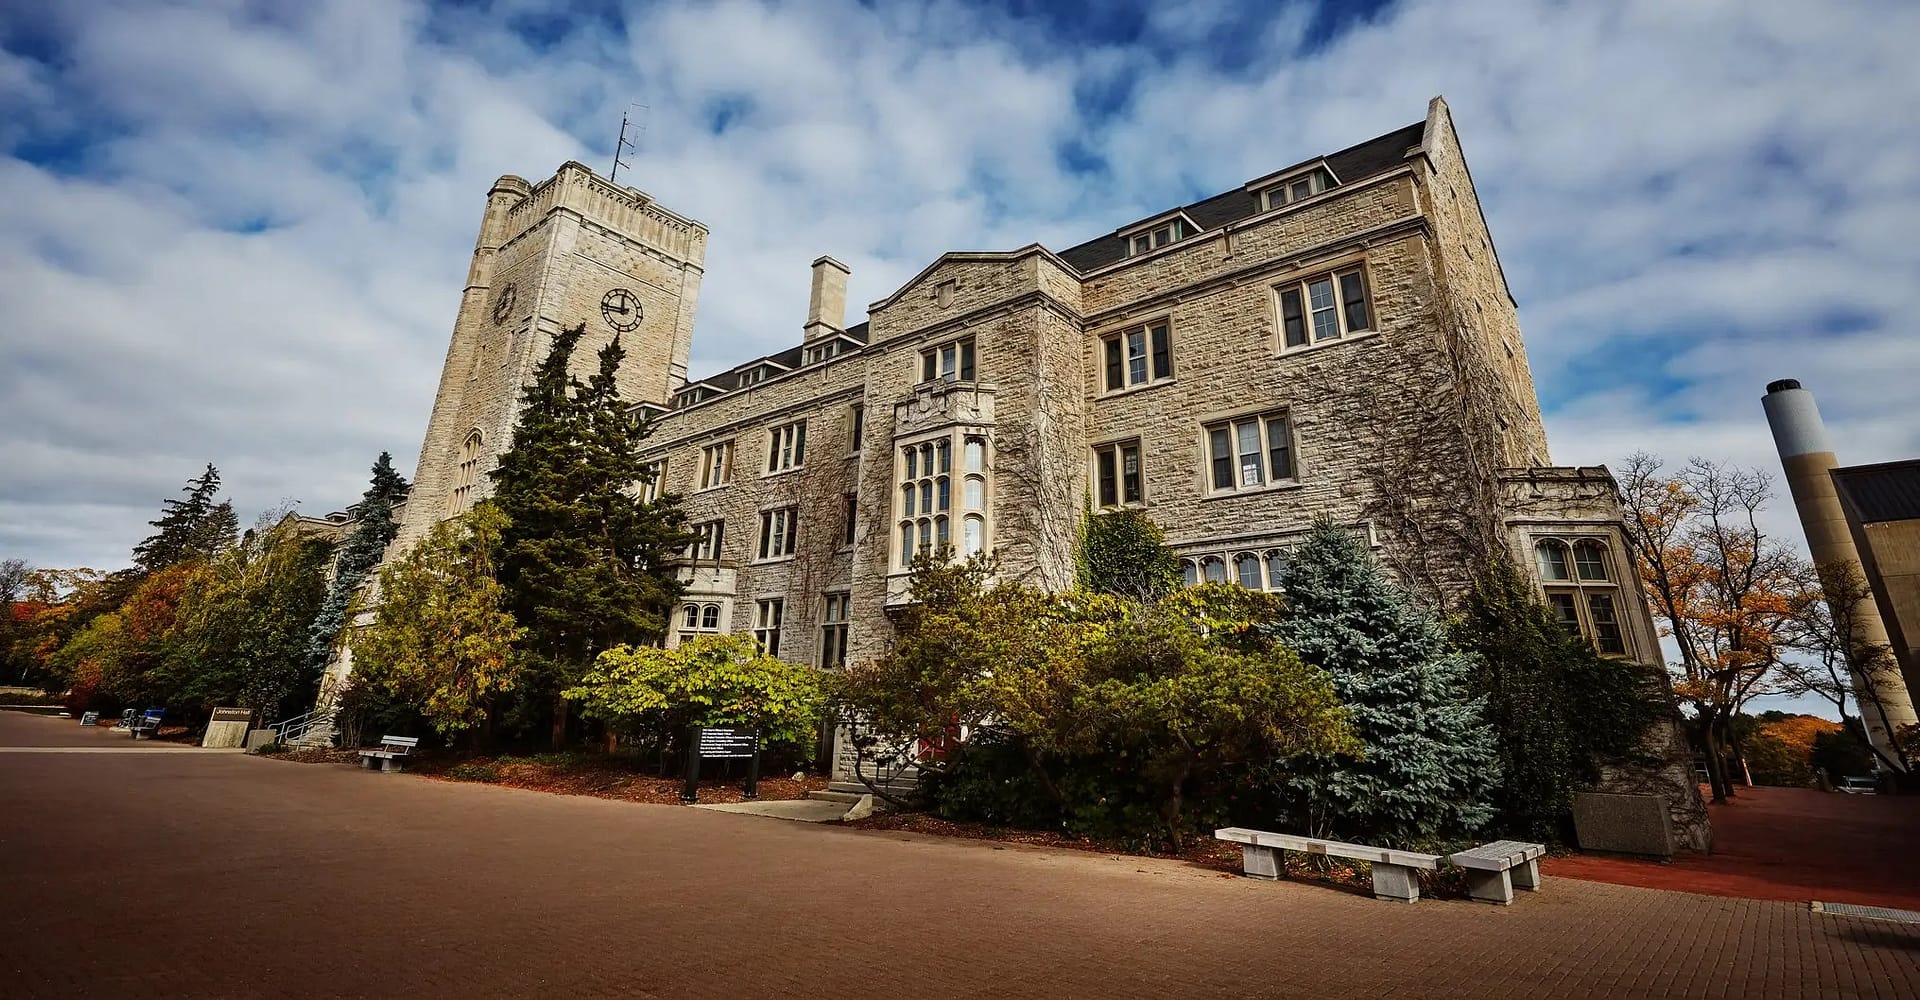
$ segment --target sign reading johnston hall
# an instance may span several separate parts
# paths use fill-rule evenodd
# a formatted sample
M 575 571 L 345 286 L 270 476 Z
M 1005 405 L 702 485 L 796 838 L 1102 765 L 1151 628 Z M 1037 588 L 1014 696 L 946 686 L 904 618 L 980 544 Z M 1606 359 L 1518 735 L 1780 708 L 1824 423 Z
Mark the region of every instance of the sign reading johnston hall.
M 932 546 L 994 553 L 1001 575 L 1056 589 L 1072 584 L 1078 521 L 1086 507 L 1138 506 L 1163 528 L 1189 577 L 1272 589 L 1289 548 L 1321 514 L 1365 530 L 1381 560 L 1409 584 L 1445 599 L 1463 590 L 1477 553 L 1503 546 L 1535 574 L 1554 608 L 1604 653 L 1659 664 L 1658 639 L 1627 557 L 1612 478 L 1604 468 L 1553 467 L 1515 309 L 1445 102 L 1435 98 L 1424 120 L 1055 252 L 1037 244 L 1006 252 L 947 252 L 849 326 L 845 314 L 846 266 L 826 256 L 816 260 L 800 344 L 720 373 L 692 379 L 686 371 L 708 230 L 575 162 L 535 186 L 510 175 L 492 185 L 395 552 L 490 493 L 488 471 L 511 438 L 517 395 L 559 329 L 588 322 L 575 362 L 584 368 L 617 331 L 627 350 L 620 390 L 657 417 L 646 452 L 661 470 L 654 489 L 680 495 L 698 538 L 682 571 L 689 588 L 667 642 L 706 632 L 750 632 L 775 656 L 830 666 L 883 649 L 913 553 Z M 1705 846 L 1699 798 L 1683 767 L 1644 778 L 1669 800 L 1680 841 Z

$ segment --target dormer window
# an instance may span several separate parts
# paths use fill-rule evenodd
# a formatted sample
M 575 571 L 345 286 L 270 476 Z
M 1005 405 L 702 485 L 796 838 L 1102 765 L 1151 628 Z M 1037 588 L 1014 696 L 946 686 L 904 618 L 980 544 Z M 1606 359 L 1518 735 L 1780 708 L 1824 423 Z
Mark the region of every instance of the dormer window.
M 765 366 L 756 366 L 743 371 L 738 382 L 741 387 L 750 387 L 765 381 L 770 375 L 769 369 Z
M 1192 227 L 1182 218 L 1175 218 L 1152 228 L 1133 235 L 1129 239 L 1129 256 L 1136 256 L 1181 240 L 1192 234 Z
M 1263 210 L 1271 210 L 1304 200 L 1336 186 L 1332 176 L 1324 167 L 1315 167 L 1310 171 L 1287 178 L 1261 192 Z
M 682 390 L 673 397 L 672 409 L 683 409 L 698 404 L 708 397 L 708 393 L 705 387 L 699 386 L 693 386 Z
M 838 356 L 842 353 L 844 346 L 842 341 L 834 339 L 808 348 L 806 354 L 806 363 L 811 364 L 826 361 Z

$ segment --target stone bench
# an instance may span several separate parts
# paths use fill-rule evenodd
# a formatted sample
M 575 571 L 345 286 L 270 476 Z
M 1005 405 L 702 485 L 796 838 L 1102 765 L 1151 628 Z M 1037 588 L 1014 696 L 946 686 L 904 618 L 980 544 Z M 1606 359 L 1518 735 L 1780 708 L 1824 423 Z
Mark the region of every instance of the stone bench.
M 1285 851 L 1334 856 L 1369 862 L 1372 867 L 1373 893 L 1377 899 L 1410 902 L 1419 900 L 1418 870 L 1437 870 L 1441 856 L 1332 841 L 1302 836 L 1236 828 L 1224 828 L 1215 831 L 1215 839 L 1242 844 L 1244 875 L 1257 878 L 1278 879 L 1284 870 L 1283 857 Z
M 382 737 L 379 749 L 360 750 L 360 759 L 362 767 L 370 770 L 391 771 L 403 771 L 404 760 L 419 743 L 419 738 L 388 735 Z
M 1450 863 L 1465 870 L 1471 895 L 1475 900 L 1502 905 L 1512 904 L 1514 887 L 1537 892 L 1541 884 L 1537 860 L 1545 854 L 1545 845 L 1502 840 L 1453 854 L 1448 857 Z

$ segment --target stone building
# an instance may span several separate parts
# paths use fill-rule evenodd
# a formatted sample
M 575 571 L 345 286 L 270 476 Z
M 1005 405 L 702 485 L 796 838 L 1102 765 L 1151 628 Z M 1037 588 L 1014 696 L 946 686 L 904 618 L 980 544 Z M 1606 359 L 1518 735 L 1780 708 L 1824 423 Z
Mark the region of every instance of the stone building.
M 994 554 L 1001 574 L 1055 589 L 1072 585 L 1079 522 L 1085 509 L 1137 505 L 1162 527 L 1190 577 L 1271 589 L 1288 551 L 1322 515 L 1356 528 L 1403 580 L 1440 601 L 1458 596 L 1479 561 L 1505 547 L 1538 572 L 1567 621 L 1608 653 L 1658 664 L 1661 651 L 1628 565 L 1611 479 L 1604 469 L 1553 469 L 1515 309 L 1445 102 L 1435 98 L 1424 120 L 1115 229 L 1071 248 L 946 253 L 851 324 L 845 306 L 848 267 L 828 256 L 817 259 L 798 344 L 719 373 L 691 379 L 686 369 L 707 233 L 702 225 L 572 162 L 538 185 L 504 176 L 491 190 L 399 541 L 403 547 L 490 492 L 486 473 L 510 437 L 517 393 L 555 331 L 587 320 L 579 365 L 617 331 L 628 351 L 621 390 L 656 418 L 646 452 L 660 472 L 650 489 L 678 495 L 701 539 L 687 555 L 686 593 L 668 642 L 703 632 L 750 632 L 781 658 L 831 665 L 880 652 L 891 636 L 887 608 L 903 600 L 913 553 L 942 544 Z M 1701 807 L 1690 784 L 1672 800 L 1676 816 Z

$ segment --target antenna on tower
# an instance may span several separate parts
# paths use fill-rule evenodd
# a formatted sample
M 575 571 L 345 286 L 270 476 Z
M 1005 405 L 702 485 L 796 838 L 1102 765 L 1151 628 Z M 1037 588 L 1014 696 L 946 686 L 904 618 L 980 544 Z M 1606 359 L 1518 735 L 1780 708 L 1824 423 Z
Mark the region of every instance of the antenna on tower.
M 646 105 L 630 103 L 623 115 L 620 131 L 608 181 L 614 181 L 621 166 L 632 167 L 621 158 L 625 150 L 637 150 L 637 140 L 645 131 L 644 114 L 651 109 Z M 642 112 L 642 119 L 633 121 L 632 112 L 636 107 Z M 631 142 L 627 137 L 630 128 L 636 137 Z

